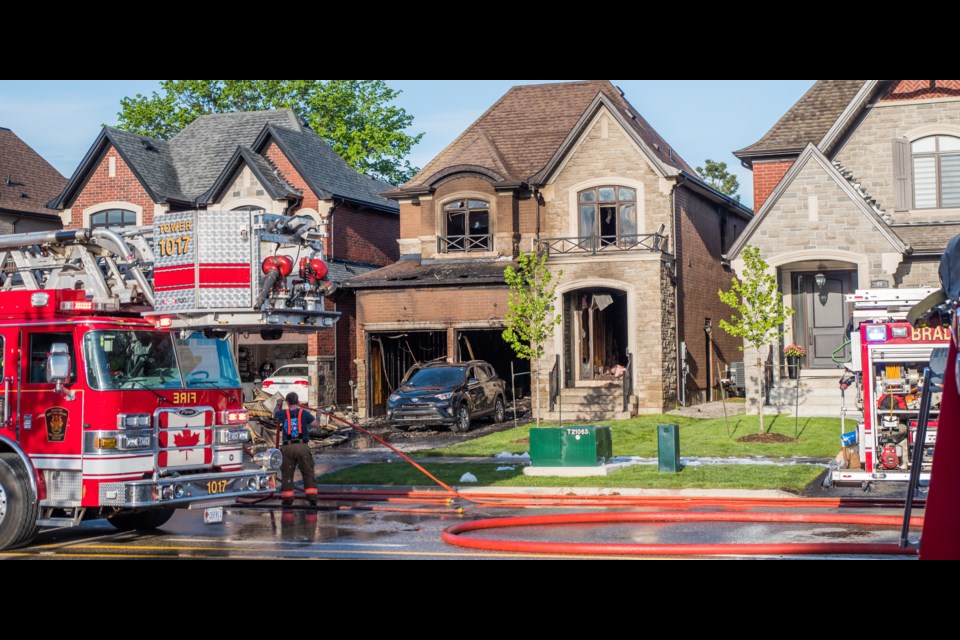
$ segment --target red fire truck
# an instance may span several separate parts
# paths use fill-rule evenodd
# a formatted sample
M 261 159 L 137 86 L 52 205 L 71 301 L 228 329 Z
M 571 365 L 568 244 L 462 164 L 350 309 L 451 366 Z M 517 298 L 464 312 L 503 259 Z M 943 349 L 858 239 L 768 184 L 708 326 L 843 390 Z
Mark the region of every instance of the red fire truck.
M 855 377 L 857 386 L 856 431 L 842 434 L 844 444 L 857 450 L 859 456 L 846 458 L 857 461 L 831 473 L 834 483 L 861 483 L 864 488 L 877 481 L 908 481 L 913 465 L 922 464 L 920 480 L 929 480 L 937 433 L 941 393 L 933 394 L 927 434 L 924 442 L 916 442 L 924 368 L 928 365 L 933 349 L 949 347 L 950 331 L 946 326 L 916 328 L 906 321 L 907 311 L 937 289 L 860 289 L 846 298 L 853 308 L 851 342 L 852 360 L 848 367 Z
M 233 503 L 236 497 L 273 491 L 281 453 L 272 449 L 251 458 L 243 450 L 249 434 L 231 337 L 236 331 L 260 331 L 265 338 L 279 337 L 284 329 L 303 331 L 332 326 L 339 314 L 324 310 L 322 298 L 331 288 L 320 256 L 320 238 L 312 219 L 251 212 L 193 211 L 159 215 L 152 230 L 133 230 L 122 234 L 106 229 L 30 233 L 0 237 L 0 365 L 3 369 L 0 402 L 0 550 L 29 544 L 40 527 L 74 526 L 84 519 L 105 517 L 120 530 L 156 528 L 166 522 L 177 508 L 211 508 Z M 301 263 L 297 280 L 292 267 L 298 255 Z

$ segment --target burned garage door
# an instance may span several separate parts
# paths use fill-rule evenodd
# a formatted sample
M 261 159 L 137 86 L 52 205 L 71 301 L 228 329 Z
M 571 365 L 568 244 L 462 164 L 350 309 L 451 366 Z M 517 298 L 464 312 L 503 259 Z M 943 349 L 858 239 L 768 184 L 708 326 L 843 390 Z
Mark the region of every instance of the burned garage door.
M 502 338 L 503 329 L 465 330 L 458 331 L 456 340 L 457 350 L 456 357 L 458 361 L 477 360 L 484 360 L 492 365 L 500 377 L 506 381 L 507 393 L 511 395 L 511 371 L 514 376 L 514 382 L 517 398 L 529 396 L 530 390 L 530 364 L 528 360 L 518 358 L 513 350 Z
M 447 335 L 446 330 L 434 331 L 386 332 L 368 334 L 368 356 L 367 369 L 369 378 L 368 397 L 369 415 L 372 417 L 386 414 L 386 403 L 389 396 L 399 385 L 405 374 L 414 363 L 447 358 Z

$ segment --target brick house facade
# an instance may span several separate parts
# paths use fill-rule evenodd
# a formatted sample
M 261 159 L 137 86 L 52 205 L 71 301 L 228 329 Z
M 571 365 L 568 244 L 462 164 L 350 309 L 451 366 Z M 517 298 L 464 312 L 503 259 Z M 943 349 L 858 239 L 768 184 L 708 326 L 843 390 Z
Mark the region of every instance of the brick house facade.
M 501 338 L 509 295 L 502 273 L 523 251 L 546 250 L 550 268 L 559 276 L 555 309 L 562 321 L 539 368 L 553 376 L 562 392 L 541 397 L 545 417 L 556 419 L 562 406 L 564 419 L 613 417 L 636 412 L 657 413 L 674 406 L 683 393 L 686 403 L 704 401 L 716 387 L 717 369 L 738 358 L 735 343 L 724 336 L 704 333 L 704 322 L 720 318 L 719 283 L 729 284 L 730 275 L 719 258 L 751 219 L 751 211 L 705 184 L 608 81 L 518 86 L 510 90 L 408 183 L 386 194 L 399 201 L 401 214 L 400 262 L 355 278 L 344 285 L 357 291 L 358 329 L 360 404 L 367 416 L 383 414 L 386 397 L 412 362 L 432 358 L 489 360 L 509 384 L 511 370 L 526 373 L 529 364 L 516 360 Z M 529 378 L 518 378 L 525 393 L 530 389 Z M 686 347 L 686 361 L 680 362 L 681 343 Z
M 223 210 L 245 209 L 314 217 L 326 234 L 323 254 L 335 283 L 397 260 L 398 205 L 378 195 L 392 185 L 357 173 L 290 110 L 203 115 L 167 142 L 107 127 L 101 132 L 74 175 L 49 206 L 59 211 L 64 229 L 97 226 L 150 226 L 156 214 L 200 208 Z M 331 404 L 351 402 L 351 381 L 355 379 L 354 301 L 350 292 L 343 289 L 325 301 L 328 308 L 343 314 L 335 327 L 310 334 L 287 333 L 278 341 L 265 341 L 254 335 L 237 338 L 243 381 L 252 382 L 267 361 L 275 368 L 283 364 L 308 363 L 310 372 L 309 403 Z
M 821 394 L 836 401 L 813 403 L 807 414 L 839 415 L 839 395 L 836 391 L 836 358 L 842 353 L 849 310 L 842 297 L 857 288 L 938 286 L 938 261 L 949 239 L 960 232 L 960 199 L 952 196 L 960 181 L 960 81 L 927 80 L 857 81 L 818 81 L 759 141 L 734 153 L 755 172 L 756 217 L 728 254 L 736 271 L 741 268 L 740 254 L 747 244 L 756 246 L 778 277 L 786 305 L 797 311 L 785 326 L 784 344 L 797 343 L 809 350 L 802 379 L 814 385 L 818 376 L 830 379 Z M 792 397 L 782 398 L 789 385 L 782 385 L 782 356 L 778 347 L 766 361 L 773 390 L 766 400 L 775 405 L 793 404 Z M 747 369 L 754 382 L 759 374 L 755 366 Z M 749 406 L 755 411 L 759 398 L 752 395 Z M 756 360 L 753 353 L 746 358 L 748 365 Z

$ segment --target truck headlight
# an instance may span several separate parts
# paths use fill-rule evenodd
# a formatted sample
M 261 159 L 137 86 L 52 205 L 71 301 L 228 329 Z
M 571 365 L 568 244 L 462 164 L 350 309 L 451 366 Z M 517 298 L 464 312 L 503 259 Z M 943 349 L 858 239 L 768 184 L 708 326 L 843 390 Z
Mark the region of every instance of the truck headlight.
M 887 329 L 886 325 L 871 325 L 866 328 L 866 340 L 869 342 L 882 342 L 887 340 Z
M 443 401 L 452 399 L 453 393 L 453 392 L 447 392 L 443 393 L 437 394 L 436 398 Z
M 250 439 L 250 432 L 245 428 L 241 428 L 239 429 L 224 429 L 220 430 L 220 444 L 234 444 L 248 442 Z
M 393 394 L 389 396 L 389 401 L 392 402 L 397 402 L 400 400 L 400 396 L 397 394 Z
M 148 428 L 151 426 L 151 415 L 144 413 L 142 414 L 119 414 L 117 417 L 117 429 Z
M 122 450 L 129 450 L 149 448 L 152 444 L 152 436 L 149 434 L 127 434 L 123 433 L 119 435 L 119 448 Z

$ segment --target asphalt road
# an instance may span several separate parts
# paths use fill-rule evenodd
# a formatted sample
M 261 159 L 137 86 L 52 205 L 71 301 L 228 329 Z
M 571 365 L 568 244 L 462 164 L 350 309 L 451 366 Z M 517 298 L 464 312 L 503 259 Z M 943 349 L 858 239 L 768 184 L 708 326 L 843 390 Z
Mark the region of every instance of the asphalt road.
M 525 509 L 480 507 L 464 502 L 459 505 L 339 501 L 330 501 L 314 509 L 305 506 L 282 510 L 276 503 L 226 509 L 223 523 L 203 524 L 203 511 L 179 511 L 160 531 L 117 533 L 105 520 L 91 521 L 75 528 L 42 532 L 31 547 L 0 553 L 1 559 L 186 559 L 215 558 L 273 559 L 404 559 L 423 560 L 518 559 L 625 559 L 621 556 L 537 554 L 473 550 L 445 544 L 440 535 L 444 528 L 464 520 L 521 515 L 594 512 L 602 509 L 529 508 Z M 531 527 L 499 529 L 470 534 L 482 537 L 563 542 L 664 543 L 821 542 L 896 543 L 900 530 L 891 527 L 821 524 L 653 523 Z M 895 516 L 896 510 L 860 510 L 856 513 L 872 512 Z M 607 511 L 632 511 L 645 510 L 620 508 Z M 782 558 L 811 556 L 760 556 Z

